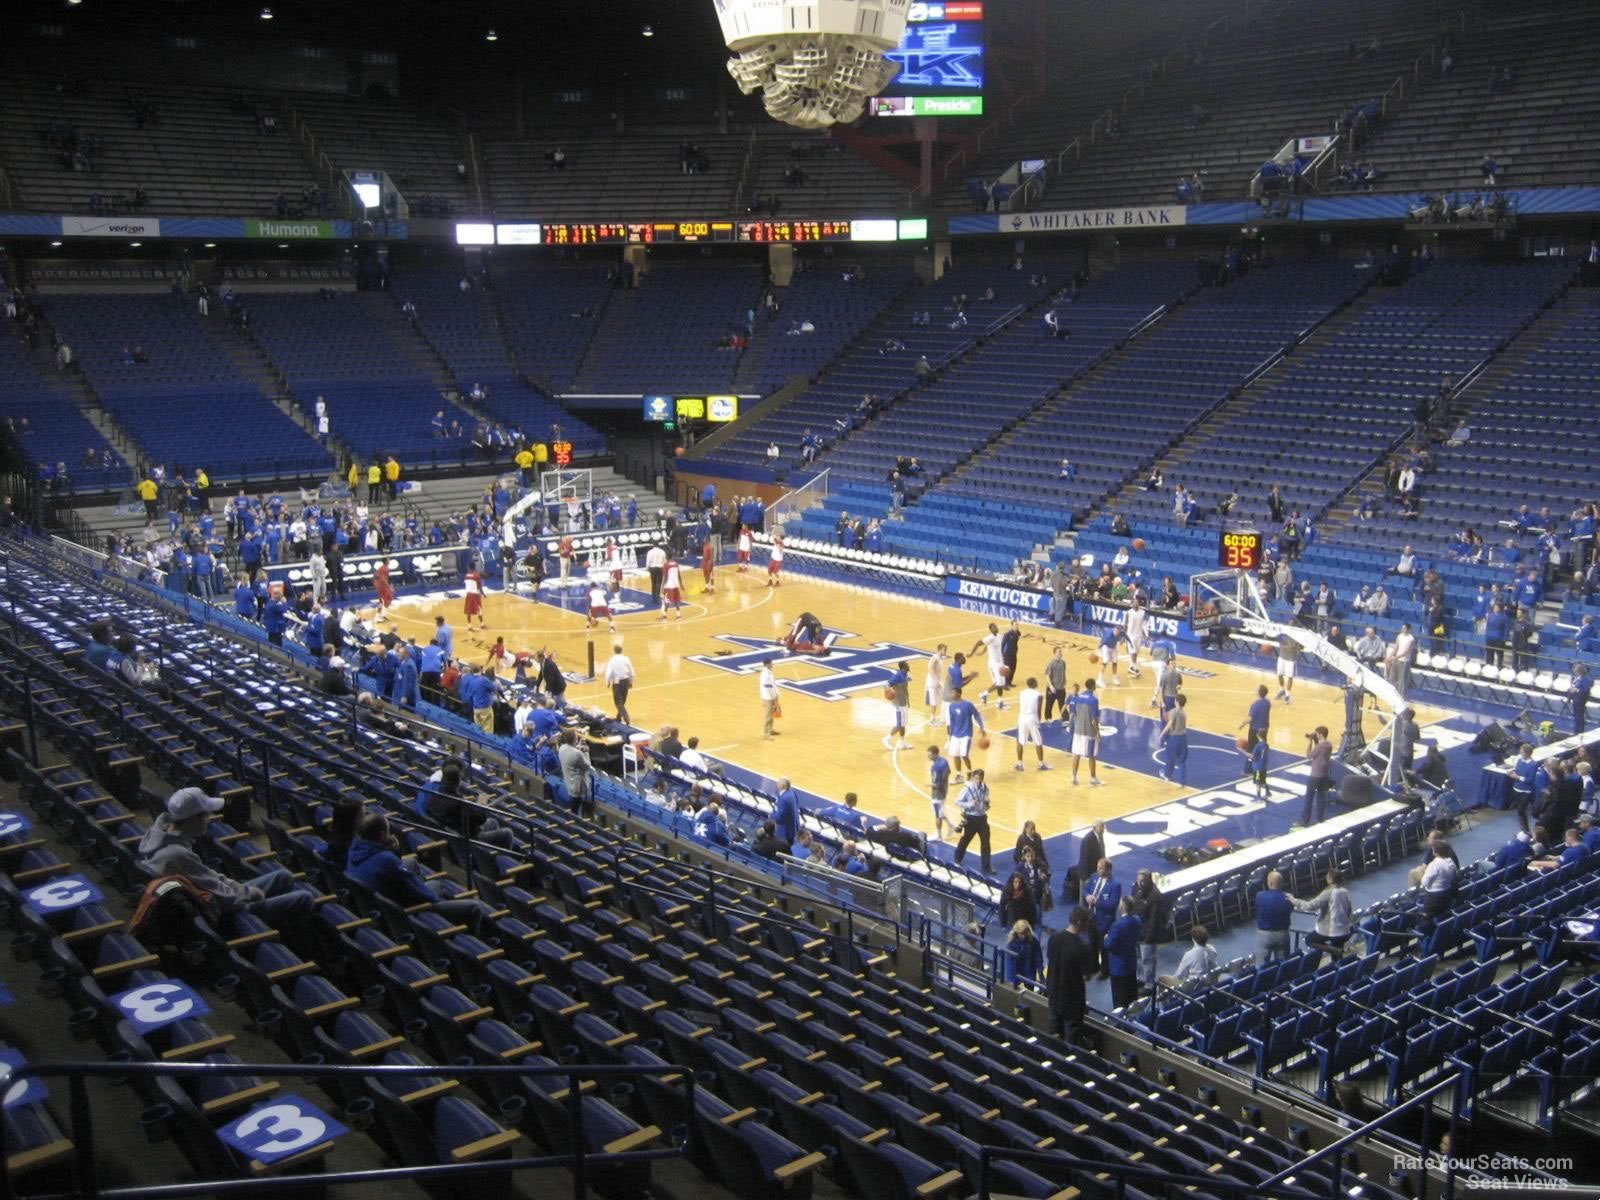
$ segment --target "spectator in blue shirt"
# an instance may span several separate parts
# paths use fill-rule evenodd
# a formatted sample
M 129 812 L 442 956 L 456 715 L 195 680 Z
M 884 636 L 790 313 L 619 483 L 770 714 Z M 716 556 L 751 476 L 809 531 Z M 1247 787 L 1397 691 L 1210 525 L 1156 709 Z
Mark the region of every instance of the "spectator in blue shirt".
M 1486 616 L 1484 626 L 1485 648 L 1485 664 L 1498 667 L 1504 665 L 1505 652 L 1508 648 L 1512 621 L 1503 604 L 1494 604 Z
M 1253 750 L 1257 743 L 1265 741 L 1269 733 L 1271 713 L 1271 702 L 1268 698 L 1268 688 L 1262 684 L 1257 691 L 1257 698 L 1249 707 L 1246 720 L 1240 723 L 1240 727 L 1247 729 L 1247 749 Z
M 431 642 L 418 650 L 417 659 L 419 692 L 422 699 L 434 704 L 440 704 L 443 699 L 440 683 L 445 664 L 443 650 L 435 643 Z
M 468 925 L 480 933 L 492 924 L 492 911 L 480 900 L 442 900 L 420 876 L 407 869 L 398 853 L 399 845 L 383 813 L 368 813 L 359 823 L 349 851 L 346 872 L 352 879 L 376 893 L 407 907 L 423 903 L 453 923 Z
M 1575 640 L 1576 648 L 1584 654 L 1600 652 L 1600 624 L 1597 623 L 1593 614 L 1586 614 L 1582 619 Z
M 1293 901 L 1283 889 L 1283 878 L 1280 872 L 1272 871 L 1267 876 L 1265 889 L 1257 894 L 1255 902 L 1258 935 L 1255 962 L 1259 966 L 1287 957 L 1290 949 L 1290 918 L 1293 911 Z
M 1493 867 L 1498 870 L 1520 865 L 1529 860 L 1533 854 L 1530 833 L 1520 830 L 1516 836 L 1497 850 L 1492 860 Z
M 241 574 L 237 578 L 235 593 L 235 611 L 238 616 L 247 620 L 252 620 L 256 617 L 257 608 L 255 592 L 251 587 L 247 576 Z
M 835 869 L 853 876 L 862 876 L 868 874 L 868 863 L 861 857 L 856 841 L 846 841 L 830 864 Z
M 1536 608 L 1543 598 L 1543 587 L 1537 570 L 1531 568 L 1517 584 L 1514 593 L 1515 602 L 1520 606 L 1531 609 Z
M 778 782 L 772 815 L 778 837 L 782 840 L 792 844 L 798 836 L 800 824 L 800 799 L 787 778 L 781 778 Z
M 1569 688 L 1569 698 L 1573 710 L 1574 734 L 1583 734 L 1586 729 L 1586 709 L 1591 697 L 1593 682 L 1588 666 L 1582 662 L 1574 665 L 1572 672 L 1572 682 Z
M 727 847 L 731 841 L 728 828 L 721 814 L 719 801 L 713 797 L 708 800 L 703 808 L 694 815 L 693 831 L 695 836 L 718 846 Z
M 1600 852 L 1600 821 L 1595 817 L 1586 813 L 1579 817 L 1578 826 L 1581 841 L 1590 853 Z
M 303 636 L 304 644 L 308 652 L 314 657 L 320 657 L 323 647 L 326 643 L 326 612 L 319 605 L 312 609 L 307 618 Z
M 1579 830 L 1575 827 L 1567 829 L 1565 836 L 1565 844 L 1558 854 L 1533 860 L 1529 863 L 1530 867 L 1539 870 L 1552 870 L 1587 862 L 1591 852 L 1583 843 Z
M 436 627 L 433 640 L 443 651 L 446 660 L 454 659 L 454 637 L 453 630 L 445 621 L 444 616 L 435 616 Z
M 281 593 L 273 596 L 267 603 L 263 617 L 269 642 L 274 645 L 281 646 L 288 626 L 288 616 L 290 606 Z
M 1044 973 L 1043 949 L 1030 923 L 1020 919 L 1012 926 L 1006 948 L 1010 952 L 1006 957 L 1006 979 L 1014 985 L 1024 981 L 1038 984 Z
M 390 694 L 391 701 L 403 707 L 414 710 L 419 698 L 419 676 L 416 663 L 412 656 L 410 647 L 402 645 L 397 649 L 398 662 L 395 671 Z
M 457 686 L 457 694 L 463 705 L 468 708 L 474 721 L 483 732 L 492 733 L 494 729 L 494 701 L 497 691 L 492 667 L 487 671 L 480 671 L 474 666 L 468 666 Z
M 1521 747 L 1518 758 L 1512 768 L 1511 795 L 1521 828 L 1525 832 L 1529 832 L 1529 811 L 1536 796 L 1535 782 L 1540 770 L 1539 764 L 1532 758 L 1533 746 L 1524 742 Z

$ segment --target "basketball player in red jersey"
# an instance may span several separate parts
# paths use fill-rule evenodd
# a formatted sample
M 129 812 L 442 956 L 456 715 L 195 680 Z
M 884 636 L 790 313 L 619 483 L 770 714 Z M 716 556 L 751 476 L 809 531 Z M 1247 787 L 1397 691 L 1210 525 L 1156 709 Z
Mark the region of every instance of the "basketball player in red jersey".
M 484 582 L 482 576 L 475 569 L 469 571 L 464 577 L 465 594 L 464 601 L 465 625 L 470 630 L 473 626 L 473 618 L 477 618 L 480 629 L 487 630 L 486 618 L 483 611 Z

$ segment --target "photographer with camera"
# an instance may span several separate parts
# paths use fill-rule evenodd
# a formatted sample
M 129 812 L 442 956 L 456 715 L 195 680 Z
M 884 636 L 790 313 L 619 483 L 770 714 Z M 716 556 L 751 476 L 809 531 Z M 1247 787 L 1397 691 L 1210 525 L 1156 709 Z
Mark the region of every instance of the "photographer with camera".
M 1306 786 L 1305 803 L 1299 824 L 1305 828 L 1324 819 L 1329 792 L 1331 788 L 1331 769 L 1332 745 L 1327 727 L 1320 726 L 1305 735 L 1308 743 L 1307 756 L 1310 768 Z

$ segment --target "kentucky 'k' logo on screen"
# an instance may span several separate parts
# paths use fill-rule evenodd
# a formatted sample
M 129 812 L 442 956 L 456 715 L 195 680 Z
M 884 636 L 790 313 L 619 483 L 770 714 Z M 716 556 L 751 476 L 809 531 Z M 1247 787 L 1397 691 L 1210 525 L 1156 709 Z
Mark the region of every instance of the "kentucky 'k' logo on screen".
M 744 649 L 740 654 L 690 656 L 689 661 L 740 675 L 758 674 L 763 663 L 772 658 L 780 689 L 831 702 L 847 699 L 853 693 L 869 690 L 883 691 L 899 662 L 926 659 L 926 652 L 898 643 L 880 642 L 859 646 L 839 645 L 857 634 L 830 631 L 837 640 L 826 657 L 787 653 L 782 645 L 767 639 L 736 635 L 718 635 L 718 640 Z M 810 678 L 783 679 L 785 664 L 804 664 Z M 811 673 L 819 670 L 825 673 L 819 676 Z

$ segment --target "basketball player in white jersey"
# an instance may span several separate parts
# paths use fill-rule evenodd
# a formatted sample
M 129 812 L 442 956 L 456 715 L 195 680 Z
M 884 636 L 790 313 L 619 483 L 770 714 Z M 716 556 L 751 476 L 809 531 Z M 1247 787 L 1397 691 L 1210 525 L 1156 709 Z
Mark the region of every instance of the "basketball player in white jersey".
M 1137 679 L 1142 673 L 1138 665 L 1139 656 L 1146 640 L 1146 611 L 1140 601 L 1136 600 L 1128 611 L 1125 625 L 1129 676 Z
M 930 726 L 943 725 L 943 717 L 948 667 L 947 644 L 940 643 L 929 659 L 924 694 L 931 713 L 926 724 Z
M 671 608 L 674 620 L 681 620 L 681 610 L 683 602 L 683 587 L 679 565 L 674 558 L 669 557 L 664 568 L 662 599 L 662 610 L 658 618 L 659 622 L 667 620 L 667 609 Z
M 610 581 L 610 587 L 612 591 L 620 591 L 623 584 L 623 565 L 620 548 L 615 541 L 610 541 L 607 546 L 606 567 Z
M 1024 771 L 1024 746 L 1031 745 L 1035 748 L 1039 771 L 1050 769 L 1044 758 L 1044 747 L 1041 724 L 1041 713 L 1043 694 L 1039 689 L 1037 679 L 1029 676 L 1018 698 L 1019 722 L 1016 737 L 1016 761 L 1013 768 L 1019 772 Z
M 616 628 L 610 604 L 610 596 L 606 588 L 598 582 L 593 582 L 589 590 L 589 607 L 587 629 L 593 630 L 599 618 L 603 616 L 607 621 L 609 630 L 615 634 Z
M 738 538 L 737 549 L 737 573 L 746 573 L 750 560 L 752 545 L 752 535 L 749 526 L 741 526 Z
M 996 624 L 991 622 L 988 627 L 988 633 L 980 639 L 968 654 L 973 657 L 981 647 L 986 653 L 986 664 L 991 681 L 990 687 L 983 690 L 978 701 L 980 705 L 986 702 L 991 690 L 998 690 L 997 709 L 1007 708 L 1003 693 L 1009 682 L 1006 675 L 1001 635 Z
M 781 585 L 781 574 L 784 557 L 784 544 L 781 536 L 774 536 L 771 543 L 769 555 L 767 586 L 776 588 Z

